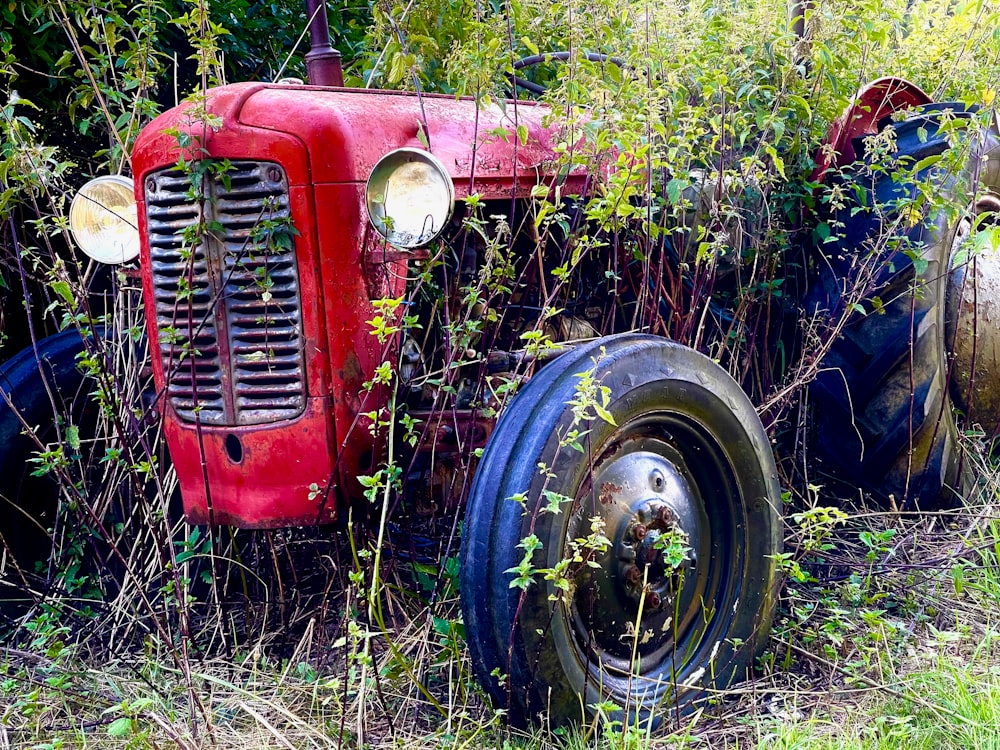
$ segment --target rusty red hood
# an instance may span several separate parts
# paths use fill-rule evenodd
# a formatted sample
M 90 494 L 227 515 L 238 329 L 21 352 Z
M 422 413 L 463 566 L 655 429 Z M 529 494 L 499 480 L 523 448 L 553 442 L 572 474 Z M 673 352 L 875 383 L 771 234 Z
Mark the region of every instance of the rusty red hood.
M 198 158 L 198 154 L 232 157 L 242 153 L 259 155 L 260 145 L 272 150 L 277 142 L 287 147 L 286 159 L 300 162 L 302 169 L 290 168 L 289 179 L 315 184 L 364 182 L 376 161 L 393 149 L 406 146 L 429 149 L 448 168 L 460 196 L 469 193 L 469 183 L 486 198 L 492 193 L 509 196 L 512 178 L 536 184 L 539 177 L 554 169 L 557 130 L 542 124 L 549 109 L 536 103 L 522 102 L 477 107 L 469 100 L 439 95 L 310 87 L 297 85 L 237 84 L 209 91 L 206 108 L 210 117 L 199 116 L 194 105 L 181 105 L 158 118 L 142 133 L 135 147 L 137 179 L 145 172 L 177 161 L 181 153 L 179 133 L 191 136 L 199 147 L 188 147 L 187 158 Z
M 279 164 L 287 186 L 288 210 L 298 233 L 294 242 L 301 315 L 301 349 L 308 400 L 301 416 L 268 424 L 202 424 L 181 418 L 168 404 L 164 427 L 190 519 L 265 527 L 333 520 L 337 504 L 361 494 L 356 477 L 371 471 L 382 448 L 361 417 L 386 406 L 384 392 L 363 387 L 387 355 L 366 324 L 377 315 L 373 300 L 404 295 L 407 259 L 388 257 L 366 218 L 364 184 L 373 166 L 388 152 L 401 147 L 430 148 L 450 172 L 459 198 L 475 191 L 484 198 L 528 197 L 540 182 L 561 182 L 569 192 L 582 192 L 586 172 L 574 173 L 565 181 L 556 152 L 558 133 L 542 124 L 548 110 L 538 105 L 508 102 L 503 109 L 448 97 L 268 84 L 239 84 L 208 91 L 203 109 L 189 103 L 170 110 L 144 129 L 132 152 L 143 259 L 143 281 L 152 347 L 159 352 L 159 326 L 175 331 L 175 316 L 167 291 L 174 289 L 170 268 L 164 272 L 160 292 L 170 317 L 160 319 L 145 198 L 157 192 L 158 173 L 182 162 L 210 159 Z M 180 215 L 193 223 L 205 208 L 186 205 L 198 199 L 179 194 L 176 203 L 156 203 L 164 216 L 181 204 Z M 167 265 L 187 262 L 175 239 L 176 234 L 157 236 L 169 245 Z M 208 261 L 200 271 L 191 260 L 184 271 L 206 289 L 211 286 Z M 219 372 L 235 370 L 235 345 L 219 348 Z M 163 356 L 153 358 L 154 379 L 159 389 L 168 388 Z M 222 392 L 231 381 L 221 377 L 205 386 Z M 220 320 L 215 330 L 228 337 L 228 318 Z M 219 285 L 215 303 L 234 291 Z M 223 268 L 222 250 L 217 248 L 214 263 Z M 264 317 L 246 325 L 268 327 Z M 382 259 L 365 248 L 382 250 Z M 243 229 L 232 222 L 233 236 Z

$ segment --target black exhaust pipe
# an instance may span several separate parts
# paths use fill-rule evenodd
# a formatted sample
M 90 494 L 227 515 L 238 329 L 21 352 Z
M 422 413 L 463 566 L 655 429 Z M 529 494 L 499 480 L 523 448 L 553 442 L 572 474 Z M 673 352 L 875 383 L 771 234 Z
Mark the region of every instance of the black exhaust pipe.
M 343 76 L 340 52 L 332 48 L 326 11 L 325 0 L 305 0 L 310 33 L 310 50 L 305 57 L 308 80 L 309 84 L 324 86 L 343 87 Z

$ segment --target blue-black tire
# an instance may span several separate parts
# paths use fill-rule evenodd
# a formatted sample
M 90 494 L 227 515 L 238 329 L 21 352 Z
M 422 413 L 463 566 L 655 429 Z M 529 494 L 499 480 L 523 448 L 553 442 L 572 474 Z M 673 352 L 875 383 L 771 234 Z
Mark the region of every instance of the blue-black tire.
M 745 678 L 767 637 L 777 597 L 776 555 L 781 551 L 780 493 L 768 438 L 751 404 L 737 384 L 720 367 L 697 352 L 659 337 L 623 333 L 580 346 L 543 368 L 513 399 L 488 443 L 474 479 L 463 532 L 460 573 L 462 612 L 474 670 L 496 707 L 507 710 L 511 722 L 522 725 L 537 719 L 555 725 L 586 721 L 599 712 L 620 720 L 655 725 L 665 718 L 687 712 L 716 691 Z M 686 478 L 700 526 L 691 548 L 701 551 L 699 567 L 685 562 L 683 581 L 676 588 L 677 620 L 686 623 L 675 632 L 653 632 L 637 648 L 638 668 L 628 677 L 610 663 L 623 661 L 615 634 L 671 620 L 674 608 L 656 608 L 623 578 L 616 556 L 634 525 L 631 508 L 605 531 L 612 545 L 600 568 L 579 566 L 571 577 L 570 594 L 539 572 L 524 590 L 510 587 L 525 550 L 517 545 L 533 533 L 542 543 L 531 562 L 536 569 L 553 569 L 571 550 L 577 527 L 602 505 L 615 508 L 601 486 L 599 504 L 592 483 L 607 464 L 633 456 L 648 456 L 672 466 Z M 584 370 L 611 392 L 606 407 L 616 424 L 600 418 L 574 426 L 588 432 L 580 439 L 584 453 L 566 446 L 567 430 L 574 428 L 573 405 Z M 697 602 L 680 594 L 684 580 L 700 593 Z M 543 512 L 555 496 L 564 496 L 559 513 Z M 606 602 L 615 612 L 614 619 L 594 610 Z
M 840 181 L 846 200 L 832 218 L 844 230 L 841 239 L 823 245 L 809 304 L 832 323 L 848 315 L 840 336 L 833 340 L 810 392 L 814 409 L 812 451 L 821 471 L 903 508 L 925 508 L 956 504 L 972 485 L 968 463 L 962 460 L 957 424 L 949 394 L 949 371 L 946 329 L 946 300 L 954 237 L 964 206 L 970 201 L 986 155 L 1000 156 L 1000 137 L 995 128 L 973 128 L 975 111 L 959 103 L 937 103 L 920 108 L 901 121 L 882 123 L 883 139 L 888 129 L 896 148 L 890 157 L 869 157 L 846 170 Z M 935 161 L 957 139 L 970 150 L 957 170 L 948 170 Z M 920 207 L 912 202 L 921 183 L 930 184 L 940 204 Z M 868 289 L 867 298 L 854 302 L 859 284 Z M 860 303 L 865 313 L 849 308 Z
M 0 530 L 0 548 L 6 556 L 7 565 L 0 583 L 0 601 L 9 606 L 15 599 L 27 602 L 43 594 L 52 577 L 48 569 L 52 547 L 51 529 L 56 525 L 59 505 L 59 488 L 53 475 L 32 476 L 35 466 L 31 460 L 39 451 L 38 443 L 26 433 L 25 424 L 34 429 L 43 440 L 51 434 L 55 420 L 69 414 L 80 414 L 88 398 L 84 375 L 78 366 L 78 357 L 85 349 L 85 342 L 79 331 L 71 329 L 40 340 L 35 347 L 26 348 L 0 366 Z

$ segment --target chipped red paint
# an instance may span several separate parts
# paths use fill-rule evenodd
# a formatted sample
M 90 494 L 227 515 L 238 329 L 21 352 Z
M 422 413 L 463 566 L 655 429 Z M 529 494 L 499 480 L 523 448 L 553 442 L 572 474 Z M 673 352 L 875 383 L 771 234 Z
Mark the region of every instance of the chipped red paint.
M 418 130 L 425 114 L 430 148 L 451 173 L 459 200 L 474 191 L 486 198 L 524 197 L 541 181 L 555 181 L 554 152 L 558 134 L 542 124 L 546 109 L 534 104 L 508 103 L 506 113 L 495 107 L 477 109 L 475 101 L 450 97 L 284 85 L 239 84 L 210 91 L 206 108 L 221 124 L 203 125 L 190 105 L 182 105 L 157 118 L 138 138 L 133 158 L 143 258 L 143 280 L 152 351 L 158 346 L 143 188 L 146 176 L 185 159 L 210 158 L 278 162 L 287 174 L 300 286 L 307 404 L 301 417 L 271 424 L 240 427 L 197 425 L 181 420 L 165 398 L 163 408 L 168 445 L 179 476 L 185 509 L 190 520 L 259 528 L 328 522 L 336 518 L 338 506 L 360 495 L 356 475 L 369 473 L 382 451 L 363 414 L 386 407 L 385 393 L 364 393 L 363 384 L 386 357 L 394 362 L 394 352 L 379 345 L 366 322 L 375 316 L 372 299 L 404 295 L 408 253 L 386 252 L 369 224 L 364 203 L 364 184 L 373 165 L 387 152 L 403 146 L 422 148 Z M 471 416 L 459 420 L 459 430 L 480 445 L 493 426 Z M 154 378 L 160 393 L 166 388 L 163 362 L 154 355 Z M 178 132 L 193 136 L 196 145 L 183 152 L 178 146 Z M 571 174 L 567 190 L 579 192 L 585 178 Z M 515 134 L 519 125 L 527 128 L 528 138 L 522 144 Z
M 858 157 L 855 146 L 855 139 L 877 133 L 879 120 L 899 110 L 931 103 L 930 97 L 914 84 L 904 79 L 891 77 L 876 80 L 862 88 L 842 115 L 833 122 L 816 158 L 816 167 L 811 177 L 814 182 L 822 182 L 827 171 L 833 167 L 841 167 L 856 161 Z

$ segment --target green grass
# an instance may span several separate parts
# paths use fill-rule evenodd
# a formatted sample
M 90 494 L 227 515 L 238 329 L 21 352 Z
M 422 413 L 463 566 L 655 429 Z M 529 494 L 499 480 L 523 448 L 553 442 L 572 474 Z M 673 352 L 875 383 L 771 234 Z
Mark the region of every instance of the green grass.
M 757 731 L 757 747 L 787 750 L 888 750 L 898 748 L 921 750 L 981 748 L 986 749 L 1000 747 L 1000 684 L 996 663 L 981 662 L 968 666 L 960 664 L 962 657 L 941 655 L 937 664 L 926 670 L 907 673 L 893 689 L 905 698 L 880 696 L 877 691 L 845 702 L 845 695 L 830 694 L 830 704 L 816 708 L 810 715 L 790 722 L 779 716 L 771 720 L 761 717 Z

